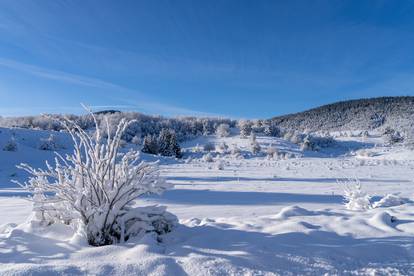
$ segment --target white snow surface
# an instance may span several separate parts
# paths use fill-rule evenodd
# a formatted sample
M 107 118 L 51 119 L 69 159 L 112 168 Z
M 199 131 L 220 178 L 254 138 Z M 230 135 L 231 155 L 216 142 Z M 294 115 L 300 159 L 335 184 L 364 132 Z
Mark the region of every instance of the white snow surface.
M 0 129 L 0 149 L 13 136 L 19 147 L 16 152 L 0 151 L 0 275 L 237 275 L 414 275 L 414 152 L 400 146 L 390 147 L 382 145 L 380 138 L 339 138 L 337 146 L 317 152 L 301 152 L 298 146 L 278 138 L 257 136 L 263 152 L 272 144 L 280 152 L 290 153 L 290 159 L 268 159 L 265 154 L 253 156 L 249 153 L 249 139 L 242 139 L 236 135 L 224 138 L 203 137 L 184 143 L 184 160 L 143 155 L 147 159 L 161 158 L 162 175 L 176 187 L 160 196 L 148 196 L 136 202 L 137 206 L 164 205 L 181 220 L 179 226 L 159 241 L 150 234 L 140 239 L 130 240 L 126 243 L 101 247 L 92 247 L 77 239 L 73 229 L 68 226 L 56 224 L 43 228 L 30 223 L 31 203 L 23 198 L 28 195 L 10 180 L 24 181 L 28 176 L 14 167 L 17 163 L 26 162 L 33 166 L 43 166 L 44 160 L 53 160 L 53 152 L 38 150 L 39 139 L 48 137 L 51 132 L 17 129 Z M 336 182 L 359 178 L 365 192 L 371 196 L 373 208 L 365 211 L 351 211 L 344 208 L 343 187 Z M 245 157 L 213 152 L 214 163 L 203 162 L 204 153 L 193 150 L 197 144 L 201 147 L 208 142 L 215 144 L 226 143 L 231 151 L 232 145 L 237 145 Z M 66 147 L 58 152 L 64 153 L 70 150 L 70 141 L 64 133 L 57 133 L 58 140 Z

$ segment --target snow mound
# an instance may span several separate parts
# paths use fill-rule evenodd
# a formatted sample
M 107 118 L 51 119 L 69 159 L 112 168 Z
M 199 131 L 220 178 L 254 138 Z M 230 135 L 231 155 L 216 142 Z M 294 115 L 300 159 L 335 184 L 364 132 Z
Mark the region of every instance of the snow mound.
M 290 206 L 283 208 L 274 218 L 283 220 L 287 219 L 291 217 L 300 216 L 312 216 L 316 214 L 315 212 L 302 208 L 298 206 Z
M 380 213 L 376 213 L 369 221 L 372 225 L 376 227 L 385 231 L 389 231 L 390 226 L 392 229 L 394 226 L 393 224 L 396 222 L 397 218 L 393 216 L 392 216 L 387 212 L 378 212 Z
M 399 206 L 409 202 L 408 200 L 397 195 L 393 194 L 388 194 L 385 196 L 380 200 L 374 203 L 373 206 L 375 208 L 388 207 Z

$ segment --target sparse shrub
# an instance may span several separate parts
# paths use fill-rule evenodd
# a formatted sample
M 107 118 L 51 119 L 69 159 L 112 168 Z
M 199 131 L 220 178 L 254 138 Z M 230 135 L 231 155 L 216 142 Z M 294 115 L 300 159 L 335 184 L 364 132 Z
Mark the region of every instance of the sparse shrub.
M 84 230 L 85 237 L 90 245 L 99 246 L 122 242 L 132 237 L 148 232 L 162 234 L 170 231 L 177 221 L 176 217 L 166 212 L 164 207 L 151 207 L 137 208 L 133 207 L 134 201 L 142 195 L 150 193 L 159 194 L 170 187 L 159 175 L 159 170 L 156 163 L 148 163 L 140 160 L 139 152 L 131 151 L 121 154 L 119 148 L 123 134 L 130 123 L 124 119 L 120 121 L 114 135 L 104 139 L 101 134 L 97 125 L 97 132 L 93 135 L 88 134 L 77 124 L 69 119 L 62 119 L 61 124 L 70 134 L 74 143 L 74 153 L 65 157 L 57 154 L 55 166 L 48 164 L 46 170 L 33 168 L 26 164 L 18 166 L 33 175 L 23 186 L 35 195 L 33 199 L 37 203 L 35 211 L 52 214 L 54 218 L 64 218 L 65 222 Z M 37 219 L 44 219 L 44 216 L 38 216 Z
M 13 137 L 4 145 L 3 150 L 3 151 L 16 152 L 18 149 L 18 147 L 14 137 Z

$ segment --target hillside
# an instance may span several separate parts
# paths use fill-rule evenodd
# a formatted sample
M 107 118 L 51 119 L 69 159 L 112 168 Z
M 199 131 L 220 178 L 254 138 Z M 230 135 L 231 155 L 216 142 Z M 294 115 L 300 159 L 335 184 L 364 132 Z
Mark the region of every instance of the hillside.
M 272 119 L 278 126 L 287 129 L 317 131 L 324 130 L 328 131 L 333 130 L 364 130 L 389 127 L 400 130 L 405 130 L 412 128 L 414 119 L 414 97 L 385 97 L 344 101 L 326 105 L 306 111 L 272 118 Z

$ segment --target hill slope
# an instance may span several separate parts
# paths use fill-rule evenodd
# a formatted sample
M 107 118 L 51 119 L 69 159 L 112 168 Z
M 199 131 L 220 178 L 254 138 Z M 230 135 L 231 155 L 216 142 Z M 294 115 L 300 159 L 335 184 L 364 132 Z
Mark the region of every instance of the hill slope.
M 363 99 L 356 100 L 344 101 L 326 105 L 306 111 L 272 118 L 280 127 L 288 129 L 316 131 L 323 130 L 360 130 L 382 128 L 389 127 L 401 130 L 412 128 L 414 120 L 414 97 L 383 97 L 379 98 Z

